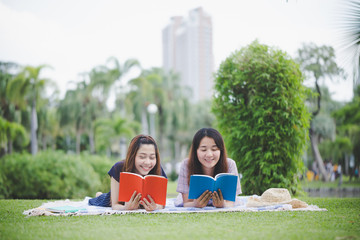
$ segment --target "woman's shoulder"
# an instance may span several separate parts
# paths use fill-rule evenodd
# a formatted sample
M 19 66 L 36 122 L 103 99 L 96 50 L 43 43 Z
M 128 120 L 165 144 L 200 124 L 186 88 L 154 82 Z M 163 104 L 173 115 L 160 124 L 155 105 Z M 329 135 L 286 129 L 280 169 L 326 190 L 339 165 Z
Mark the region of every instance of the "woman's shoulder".
M 186 165 L 188 165 L 189 159 L 190 158 L 188 158 L 184 159 L 181 163 L 181 166 Z
M 237 174 L 238 173 L 237 168 L 236 162 L 232 159 L 231 158 L 227 158 L 228 170 L 228 172 L 235 173 Z
M 231 158 L 227 158 L 227 161 L 228 165 L 235 165 L 236 167 L 236 162 L 232 159 Z
M 109 172 L 115 171 L 116 172 L 121 172 L 124 165 L 124 160 L 120 161 L 119 161 L 114 164 L 111 168 Z
M 124 164 L 125 160 L 123 160 L 116 162 L 114 165 L 114 167 L 122 167 Z
M 231 162 L 235 163 L 235 161 L 233 159 L 229 158 L 227 158 L 228 163 Z
M 114 164 L 108 172 L 108 174 L 112 177 L 117 181 L 119 182 L 119 173 L 122 172 L 123 167 L 124 163 L 124 159 L 123 161 L 119 161 Z
M 122 169 L 123 165 L 124 167 L 125 160 L 123 160 L 116 162 L 113 166 L 113 168 L 117 168 L 118 170 L 118 168 Z
M 180 162 L 180 169 L 187 169 L 188 164 L 189 160 L 188 158 L 185 159 Z
M 189 158 L 186 158 L 181 162 L 186 163 L 189 161 Z

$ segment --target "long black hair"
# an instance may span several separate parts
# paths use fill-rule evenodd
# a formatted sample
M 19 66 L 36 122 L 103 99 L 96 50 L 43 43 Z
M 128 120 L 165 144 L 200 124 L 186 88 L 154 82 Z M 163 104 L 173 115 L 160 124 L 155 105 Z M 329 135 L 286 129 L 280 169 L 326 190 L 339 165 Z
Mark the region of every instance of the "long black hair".
M 225 146 L 224 141 L 220 133 L 216 129 L 210 128 L 203 128 L 198 130 L 194 136 L 193 139 L 189 155 L 188 168 L 188 184 L 190 181 L 190 176 L 194 174 L 204 174 L 202 169 L 202 165 L 199 160 L 197 154 L 197 150 L 199 147 L 201 141 L 204 137 L 208 137 L 213 139 L 216 145 L 220 151 L 220 158 L 218 162 L 215 166 L 213 178 L 216 174 L 221 173 L 228 172 L 227 155 Z

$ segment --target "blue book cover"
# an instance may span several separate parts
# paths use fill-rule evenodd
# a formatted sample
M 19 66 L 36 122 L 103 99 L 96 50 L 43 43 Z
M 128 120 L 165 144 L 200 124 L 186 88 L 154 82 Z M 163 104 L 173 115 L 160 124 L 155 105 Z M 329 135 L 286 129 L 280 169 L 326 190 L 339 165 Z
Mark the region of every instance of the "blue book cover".
M 236 196 L 236 192 L 237 182 L 238 176 L 230 173 L 220 173 L 215 176 L 215 178 L 205 175 L 192 175 L 190 178 L 190 186 L 188 199 L 197 199 L 204 191 L 208 190 L 212 192 L 216 191 L 219 189 L 221 190 L 224 200 L 235 201 Z

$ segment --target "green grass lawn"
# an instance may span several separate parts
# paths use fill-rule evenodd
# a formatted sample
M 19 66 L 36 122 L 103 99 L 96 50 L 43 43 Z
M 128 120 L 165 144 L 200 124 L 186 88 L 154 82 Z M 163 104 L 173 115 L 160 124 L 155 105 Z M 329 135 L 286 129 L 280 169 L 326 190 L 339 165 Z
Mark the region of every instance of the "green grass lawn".
M 339 184 L 339 178 L 332 182 L 314 181 L 312 181 L 304 180 L 300 182 L 302 187 L 305 188 L 360 188 L 360 179 L 357 179 L 353 178 L 352 181 L 350 181 L 348 176 L 344 176 L 342 182 L 342 184 Z
M 54 216 L 26 217 L 21 213 L 25 210 L 37 207 L 49 200 L 0 200 L 0 239 L 126 239 L 230 239 L 360 239 L 360 199 L 354 198 L 300 198 L 308 203 L 317 205 L 322 208 L 329 209 L 325 212 L 265 212 L 207 213 L 172 214 L 136 214 L 101 216 L 78 216 L 66 217 Z
M 167 192 L 167 196 L 171 198 L 172 197 L 176 197 L 178 193 L 176 192 L 177 182 L 172 181 L 168 181 Z

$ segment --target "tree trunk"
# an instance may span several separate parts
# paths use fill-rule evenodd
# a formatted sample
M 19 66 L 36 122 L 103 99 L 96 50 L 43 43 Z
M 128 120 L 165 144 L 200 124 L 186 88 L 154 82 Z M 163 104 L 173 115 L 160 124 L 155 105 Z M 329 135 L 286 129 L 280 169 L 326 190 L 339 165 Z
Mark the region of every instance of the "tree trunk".
M 93 128 L 91 128 L 89 134 L 89 138 L 90 152 L 91 154 L 95 154 L 95 146 L 94 133 Z
M 7 138 L 8 142 L 6 146 L 5 144 L 5 154 L 12 154 L 13 148 L 13 143 L 12 138 L 10 132 L 10 130 L 8 130 L 7 133 Z
M 310 131 L 310 137 L 312 150 L 314 157 L 314 158 L 318 165 L 319 171 L 321 173 L 323 181 L 327 182 L 329 181 L 329 177 L 327 173 L 320 153 L 318 147 L 318 142 L 317 137 L 313 130 L 311 128 Z
M 349 175 L 349 157 L 351 157 L 347 154 L 345 154 L 345 171 L 344 171 L 347 176 Z
M 44 152 L 47 148 L 47 139 L 45 135 L 43 135 L 42 138 L 42 150 L 44 150 Z
M 80 149 L 81 135 L 81 131 L 77 131 L 76 134 L 76 154 L 80 154 Z
M 36 134 L 38 126 L 37 121 L 36 105 L 36 101 L 35 98 L 32 102 L 31 113 L 31 151 L 32 155 L 34 155 L 36 154 L 38 150 L 37 141 L 37 136 Z
M 319 171 L 322 175 L 322 179 L 326 182 L 328 182 L 330 178 L 327 173 L 320 153 L 318 147 L 318 139 L 313 127 L 313 122 L 311 119 L 310 126 L 310 137 L 312 150 L 314 157 L 314 158 L 318 165 Z M 318 94 L 317 103 L 317 110 L 314 112 L 312 114 L 313 119 L 317 116 L 320 111 L 321 107 L 321 93 L 320 88 L 318 84 L 318 80 L 319 78 L 314 72 L 316 91 L 317 89 Z
M 9 139 L 8 143 L 8 147 L 7 152 L 8 154 L 12 154 L 13 152 L 13 143 L 12 139 Z

